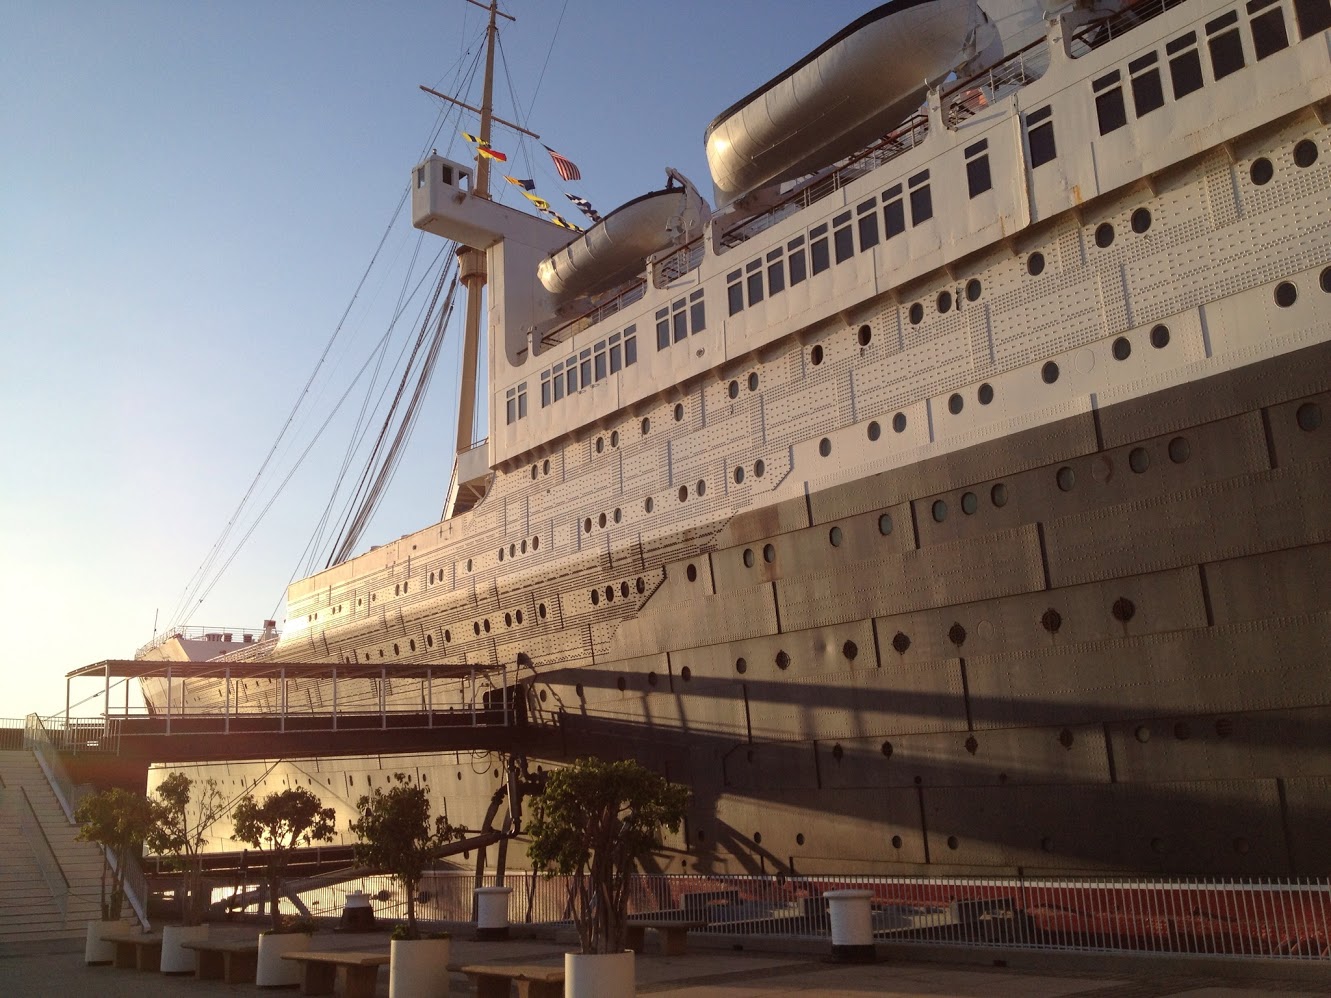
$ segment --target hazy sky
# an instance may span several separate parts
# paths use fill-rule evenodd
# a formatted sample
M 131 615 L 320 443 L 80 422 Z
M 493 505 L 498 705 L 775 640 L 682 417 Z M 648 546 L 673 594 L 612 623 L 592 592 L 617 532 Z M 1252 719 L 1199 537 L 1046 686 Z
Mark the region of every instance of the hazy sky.
M 7 633 L 0 659 L 0 718 L 63 709 L 66 671 L 105 658 L 129 658 L 169 617 L 263 461 L 348 304 L 423 150 L 464 155 L 454 118 L 436 139 L 440 105 L 416 85 L 457 93 L 481 46 L 484 12 L 462 0 L 422 3 L 256 2 L 6 0 L 0 7 L 0 604 Z M 678 167 L 711 196 L 701 136 L 712 117 L 875 5 L 851 0 L 640 3 L 608 0 L 503 0 L 517 24 L 504 22 L 497 113 L 526 124 L 582 168 L 582 183 L 562 185 L 540 145 L 497 130 L 494 145 L 553 202 L 571 190 L 605 211 L 664 182 L 663 167 Z M 254 628 L 279 605 L 330 495 L 364 392 L 354 392 L 221 579 L 188 622 Z M 233 540 L 247 531 L 387 327 L 418 243 L 405 212 L 393 224 L 379 259 L 305 404 L 292 436 L 257 489 L 258 506 L 233 528 Z M 437 520 L 451 469 L 457 340 L 451 336 L 403 466 L 360 551 Z M 418 314 L 416 299 L 387 350 L 390 367 Z M 426 236 L 414 274 L 442 242 Z

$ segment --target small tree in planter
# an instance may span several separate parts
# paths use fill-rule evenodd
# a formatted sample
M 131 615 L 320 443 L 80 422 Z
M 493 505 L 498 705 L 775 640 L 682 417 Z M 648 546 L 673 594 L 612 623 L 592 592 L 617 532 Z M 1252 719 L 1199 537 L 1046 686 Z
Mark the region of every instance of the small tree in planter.
M 322 801 L 318 796 L 303 788 L 296 787 L 267 795 L 262 803 L 257 803 L 252 794 L 247 794 L 236 803 L 232 813 L 234 831 L 233 838 L 257 848 L 266 861 L 266 876 L 269 892 L 272 932 L 281 932 L 283 927 L 278 904 L 279 888 L 292 853 L 298 847 L 331 840 L 335 830 L 335 809 L 321 807 Z
M 181 918 L 183 925 L 196 926 L 203 921 L 209 899 L 203 890 L 202 848 L 209 840 L 209 829 L 225 812 L 225 798 L 217 780 L 195 781 L 182 772 L 173 772 L 157 787 L 151 798 L 153 823 L 146 837 L 147 845 L 153 852 L 168 856 L 182 872 Z
M 100 908 L 102 921 L 118 921 L 121 917 L 125 897 L 124 884 L 126 868 L 131 857 L 137 853 L 152 826 L 152 805 L 146 797 L 120 788 L 112 788 L 83 798 L 75 810 L 75 821 L 81 826 L 77 840 L 96 843 L 104 848 L 100 890 Z M 111 875 L 110 893 L 107 888 L 108 871 Z M 112 870 L 110 859 L 115 862 Z
M 393 783 L 386 791 L 376 787 L 371 794 L 361 796 L 356 804 L 360 817 L 349 826 L 362 840 L 356 844 L 356 859 L 361 864 L 386 871 L 404 887 L 407 900 L 407 939 L 420 939 L 415 909 L 417 889 L 427 867 L 432 863 L 437 852 L 446 844 L 462 837 L 466 831 L 451 825 L 444 814 L 431 819 L 429 795 L 423 786 L 411 784 L 404 773 L 396 773 L 392 777 Z
M 550 772 L 543 792 L 534 801 L 527 831 L 532 840 L 528 852 L 535 868 L 575 877 L 575 920 L 583 954 L 619 954 L 625 949 L 625 920 L 630 882 L 635 866 L 661 844 L 661 828 L 677 832 L 685 815 L 690 793 L 686 787 L 670 783 L 633 761 L 610 762 L 584 757 L 565 769 Z

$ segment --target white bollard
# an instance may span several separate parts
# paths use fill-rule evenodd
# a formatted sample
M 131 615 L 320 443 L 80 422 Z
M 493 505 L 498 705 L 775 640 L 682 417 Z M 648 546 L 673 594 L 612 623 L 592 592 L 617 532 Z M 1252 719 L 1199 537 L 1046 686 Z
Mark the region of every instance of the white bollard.
M 871 962 L 876 958 L 873 939 L 871 904 L 873 892 L 868 890 L 836 890 L 823 893 L 828 903 L 831 926 L 833 960 L 858 963 Z
M 507 887 L 483 887 L 474 889 L 477 905 L 477 941 L 501 941 L 509 938 L 509 898 L 512 889 Z

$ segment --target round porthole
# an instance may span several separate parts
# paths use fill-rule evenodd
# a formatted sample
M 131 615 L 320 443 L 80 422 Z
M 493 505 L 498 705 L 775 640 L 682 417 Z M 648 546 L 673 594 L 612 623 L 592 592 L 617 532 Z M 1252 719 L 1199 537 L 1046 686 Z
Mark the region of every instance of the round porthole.
M 913 325 L 919 325 L 923 318 L 923 308 L 922 304 L 917 302 L 912 304 L 909 309 L 908 314 L 909 322 Z
M 1145 448 L 1137 447 L 1130 451 L 1128 460 L 1129 466 L 1134 473 L 1141 474 L 1148 470 L 1150 466 L 1150 457 L 1149 453 Z
M 1250 165 L 1250 179 L 1254 185 L 1261 186 L 1269 182 L 1273 178 L 1274 169 L 1270 160 L 1264 157 L 1259 157 Z
M 764 545 L 763 552 L 764 561 L 769 564 L 774 562 L 776 553 L 773 545 L 771 543 Z
M 1316 143 L 1309 139 L 1304 139 L 1296 144 L 1293 151 L 1293 158 L 1296 165 L 1301 168 L 1307 168 L 1316 163 L 1319 153 Z
M 548 476 L 550 472 L 550 461 L 546 458 L 542 463 L 542 474 Z
M 877 441 L 881 435 L 881 428 L 879 423 L 875 421 L 871 421 L 868 425 L 867 430 L 867 436 L 870 441 Z
M 993 401 L 994 395 L 994 390 L 991 384 L 985 383 L 979 387 L 977 394 L 978 400 L 981 405 L 987 406 Z
M 965 288 L 965 292 L 967 300 L 973 302 L 980 297 L 982 290 L 981 282 L 977 278 L 973 278 L 967 281 Z
M 538 550 L 540 543 L 539 536 L 537 535 L 532 538 L 531 544 L 533 551 Z
M 858 342 L 861 347 L 865 347 L 870 344 L 872 337 L 872 332 L 870 326 L 866 324 L 860 326 L 858 330 L 857 337 Z
M 759 382 L 759 378 L 755 371 L 748 375 L 748 390 L 752 392 L 757 390 Z
M 1131 343 L 1126 337 L 1118 337 L 1112 344 L 1111 352 L 1115 360 L 1120 361 L 1124 361 L 1130 356 L 1132 348 Z
M 747 673 L 747 662 L 745 658 L 741 657 L 736 660 L 735 667 L 737 673 L 742 674 Z
M 619 431 L 616 430 L 611 432 L 610 443 L 612 448 L 617 448 L 619 445 Z
M 972 515 L 978 510 L 978 498 L 975 493 L 969 491 L 964 493 L 961 499 L 961 507 L 965 515 Z
M 823 347 L 819 344 L 813 347 L 810 352 L 810 361 L 813 366 L 817 366 L 822 363 L 824 356 Z
M 743 553 L 742 557 L 743 563 L 746 568 L 753 568 L 755 561 L 755 556 L 753 550 L 750 548 L 746 548 Z
M 780 650 L 776 656 L 775 663 L 780 670 L 785 671 L 790 667 L 791 661 L 790 655 L 785 650 Z
M 907 423 L 907 418 L 904 413 L 899 412 L 894 415 L 892 423 L 894 432 L 901 433 L 906 429 Z
M 531 476 L 532 480 L 536 480 L 538 473 L 538 466 L 534 464 L 531 467 Z
M 635 586 L 636 592 L 640 595 L 644 594 L 646 587 L 644 577 L 639 577 L 636 579 Z
M 1331 294 L 1331 267 L 1326 267 L 1321 272 L 1319 280 L 1321 290 L 1325 293 Z
M 607 516 L 603 511 L 599 516 L 598 523 L 601 528 L 605 528 L 607 524 Z
M 890 513 L 882 513 L 878 519 L 878 528 L 881 534 L 885 536 L 890 535 L 893 529 L 893 522 Z
M 520 550 L 522 554 L 526 554 L 528 549 L 528 541 L 525 539 L 523 539 L 520 544 Z
M 1150 210 L 1144 207 L 1140 207 L 1134 211 L 1131 217 L 1131 226 L 1134 233 L 1143 234 L 1150 229 L 1152 222 L 1152 216 Z
M 1058 487 L 1061 491 L 1068 492 L 1074 488 L 1075 484 L 1075 473 L 1071 467 L 1066 466 L 1059 468 L 1056 474 L 1056 482 Z
M 1171 461 L 1176 464 L 1182 464 L 1189 460 L 1191 453 L 1191 446 L 1188 440 L 1184 437 L 1179 436 L 1172 439 L 1168 446 L 1168 453 Z
M 1043 253 L 1037 251 L 1030 254 L 1027 259 L 1027 271 L 1030 276 L 1039 276 L 1045 268 L 1045 259 Z
M 944 500 L 939 499 L 934 501 L 931 508 L 932 517 L 935 522 L 941 523 L 946 520 L 948 513 L 948 506 Z
M 652 497 L 647 497 L 644 501 L 644 509 L 646 513 L 652 513 L 654 508 L 654 501 Z
M 1000 482 L 995 484 L 991 489 L 990 497 L 992 505 L 998 509 L 1006 505 L 1009 497 L 1007 488 L 1005 484 Z
M 613 523 L 619 524 L 622 520 L 622 511 L 620 508 L 616 508 L 613 512 Z
M 728 395 L 731 400 L 737 399 L 739 392 L 739 384 L 737 380 L 732 380 L 728 387 Z
M 473 564 L 472 559 L 469 558 L 466 563 L 466 570 L 469 574 L 473 569 Z
M 1296 422 L 1300 429 L 1307 432 L 1316 431 L 1322 424 L 1322 412 L 1320 406 L 1315 403 L 1310 402 L 1300 405 L 1296 412 Z
M 604 437 L 598 436 L 595 442 L 595 448 L 598 455 L 604 452 Z
M 819 447 L 819 455 L 825 458 L 830 456 L 832 446 L 829 438 L 824 437 L 820 440 Z
M 681 485 L 678 491 L 678 500 L 682 503 L 686 501 L 688 496 L 687 486 Z
M 1112 224 L 1108 222 L 1104 222 L 1097 227 L 1095 233 L 1095 239 L 1096 245 L 1100 248 L 1107 248 L 1113 243 L 1115 236 L 1114 228 Z
M 843 534 L 840 526 L 833 526 L 829 532 L 829 543 L 834 547 L 839 547 L 843 539 Z
M 590 599 L 593 606 L 599 605 L 600 599 L 600 595 L 599 590 L 593 589 L 590 594 Z
M 677 403 L 674 408 L 674 420 L 677 422 L 681 422 L 684 417 L 684 407 L 682 403 Z
M 733 477 L 735 484 L 742 484 L 744 480 L 745 474 L 744 468 L 741 466 L 735 466 L 733 473 Z
M 1274 296 L 1275 303 L 1280 307 L 1285 308 L 1291 307 L 1297 300 L 1298 295 L 1297 288 L 1292 282 L 1285 281 L 1278 284 L 1275 289 Z
M 952 304 L 952 294 L 948 291 L 943 291 L 938 294 L 936 301 L 937 310 L 941 314 L 945 313 L 951 310 Z
M 547 609 L 545 603 L 538 604 L 538 615 L 540 619 L 544 620 L 547 616 Z
M 650 432 L 650 418 L 644 417 L 641 421 L 640 425 L 641 433 L 644 436 Z
M 696 493 L 698 497 L 702 497 L 705 495 L 706 485 L 704 480 L 698 480 L 696 487 Z
M 590 518 L 585 518 L 583 528 L 585 533 L 589 534 L 592 529 L 592 522 Z
M 956 415 L 960 414 L 963 410 L 964 406 L 964 400 L 960 394 L 955 393 L 950 396 L 948 403 L 948 409 L 951 414 Z
M 686 576 L 689 582 L 696 582 L 698 573 L 695 565 L 690 563 L 686 568 Z
M 1153 327 L 1150 334 L 1150 341 L 1153 347 L 1157 349 L 1162 349 L 1168 345 L 1170 341 L 1170 332 L 1167 326 L 1161 324 Z
M 754 473 L 756 477 L 761 478 L 765 472 L 765 463 L 761 458 L 754 462 Z
M 1043 365 L 1041 373 L 1042 380 L 1046 384 L 1052 385 L 1058 380 L 1060 373 L 1057 363 L 1049 361 Z

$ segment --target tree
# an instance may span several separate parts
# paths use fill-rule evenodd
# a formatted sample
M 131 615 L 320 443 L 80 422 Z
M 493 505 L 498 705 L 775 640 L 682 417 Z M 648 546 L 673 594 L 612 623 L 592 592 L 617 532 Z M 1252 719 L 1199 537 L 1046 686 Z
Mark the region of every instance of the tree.
M 677 832 L 688 807 L 689 791 L 631 761 L 610 762 L 584 757 L 567 768 L 549 773 L 543 792 L 535 799 L 528 833 L 532 840 L 528 853 L 536 869 L 545 869 L 548 875 L 573 875 L 576 892 L 575 919 L 583 953 L 613 953 L 623 951 L 626 931 L 625 918 L 630 880 L 636 865 L 661 846 L 660 829 Z
M 331 841 L 335 828 L 335 809 L 321 807 L 321 798 L 304 788 L 296 787 L 267 795 L 262 804 L 257 803 L 252 794 L 247 794 L 238 801 L 232 813 L 234 829 L 233 839 L 245 842 L 258 849 L 266 861 L 272 931 L 281 931 L 282 925 L 278 902 L 278 891 L 292 852 L 301 845 L 309 846 L 317 842 Z
M 356 844 L 356 856 L 359 863 L 389 872 L 405 889 L 407 900 L 407 932 L 410 939 L 419 939 L 415 910 L 417 887 L 427 867 L 446 843 L 463 837 L 465 830 L 451 825 L 444 814 L 431 819 L 429 795 L 422 786 L 411 784 L 404 773 L 393 773 L 393 783 L 387 791 L 375 787 L 372 794 L 360 796 L 356 805 L 360 817 L 349 826 L 362 840 Z
M 181 912 L 182 922 L 187 925 L 200 924 L 206 911 L 208 899 L 202 888 L 202 848 L 209 840 L 209 829 L 226 812 L 225 798 L 216 779 L 196 782 L 183 773 L 173 772 L 159 785 L 150 799 L 153 823 L 146 837 L 148 848 L 156 853 L 170 856 L 182 873 Z M 194 795 L 196 784 L 200 792 Z
M 77 806 L 74 819 L 81 827 L 77 839 L 95 843 L 103 847 L 103 862 L 100 887 L 100 906 L 102 920 L 115 921 L 121 917 L 125 895 L 124 884 L 126 869 L 131 856 L 138 852 L 152 824 L 152 807 L 147 797 L 119 788 L 112 788 L 83 798 Z M 107 874 L 113 863 L 110 895 L 107 890 Z

